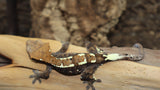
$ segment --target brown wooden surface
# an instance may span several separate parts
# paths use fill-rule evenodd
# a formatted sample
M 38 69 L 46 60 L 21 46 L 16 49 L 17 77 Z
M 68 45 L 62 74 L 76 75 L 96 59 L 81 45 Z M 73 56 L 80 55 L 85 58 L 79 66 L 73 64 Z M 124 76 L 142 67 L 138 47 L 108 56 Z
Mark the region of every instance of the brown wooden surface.
M 53 70 L 48 80 L 42 80 L 42 82 L 40 85 L 37 81 L 34 86 L 33 84 L 32 86 L 32 79 L 29 78 L 29 75 L 33 74 L 32 70 L 27 68 L 17 67 L 13 67 L 16 66 L 23 66 L 36 69 L 43 70 L 45 69 L 45 65 L 40 64 L 36 63 L 29 59 L 28 55 L 26 51 L 26 40 L 32 39 L 34 38 L 27 38 L 14 36 L 4 35 L 0 35 L 0 54 L 1 54 L 13 60 L 13 64 L 6 66 L 0 67 L 0 90 L 5 90 L 3 89 L 11 90 L 9 89 L 16 90 L 34 89 L 39 90 L 45 89 L 64 90 L 85 90 L 86 85 L 81 83 L 80 79 L 80 75 L 74 76 L 65 76 L 60 74 Z M 146 55 L 145 53 L 145 58 L 144 60 L 139 62 L 140 63 L 128 61 L 120 61 L 110 62 L 103 65 L 99 68 L 95 74 L 96 78 L 100 78 L 102 81 L 102 83 L 95 83 L 95 86 L 97 90 L 109 90 L 113 89 L 124 90 L 159 90 L 160 88 L 160 70 L 159 65 L 160 55 L 159 57 L 160 51 L 158 50 L 153 50 L 145 49 Z M 120 53 L 127 52 L 133 53 L 137 50 L 130 48 L 109 48 L 107 52 L 122 52 Z M 45 40 L 43 39 L 44 42 L 49 42 L 51 47 L 53 51 L 56 51 L 61 48 L 61 43 L 56 41 L 50 40 Z M 72 45 L 70 45 L 69 50 L 66 52 L 86 52 L 86 49 Z

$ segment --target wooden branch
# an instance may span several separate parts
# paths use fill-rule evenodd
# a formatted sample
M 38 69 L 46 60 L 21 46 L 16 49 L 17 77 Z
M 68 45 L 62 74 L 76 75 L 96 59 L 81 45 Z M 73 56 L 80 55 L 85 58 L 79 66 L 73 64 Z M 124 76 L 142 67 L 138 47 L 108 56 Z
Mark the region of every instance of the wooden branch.
M 0 35 L 0 54 L 9 58 L 12 60 L 12 64 L 5 66 L 0 67 L 0 89 L 13 89 L 11 90 L 17 89 L 41 89 L 70 90 L 75 90 L 75 88 L 78 90 L 85 90 L 85 84 L 82 84 L 82 81 L 80 81 L 80 75 L 74 76 L 65 76 L 53 70 L 48 80 L 42 80 L 42 82 L 40 85 L 37 81 L 34 85 L 32 85 L 32 81 L 33 80 L 28 77 L 33 73 L 31 68 L 36 69 L 43 70 L 45 69 L 45 65 L 33 62 L 34 61 L 30 60 L 26 51 L 26 41 L 30 39 L 31 40 L 35 40 L 39 38 L 27 38 L 15 36 L 5 35 Z M 139 89 L 137 90 L 148 89 L 160 89 L 160 77 L 159 79 L 160 72 L 160 68 L 156 66 L 158 66 L 158 61 L 160 58 L 159 53 L 160 55 L 160 51 L 158 49 L 157 51 L 153 50 L 145 49 L 146 53 L 145 55 L 145 59 L 140 63 L 144 63 L 145 64 L 136 63 L 138 62 L 124 61 L 120 61 L 110 62 L 103 65 L 99 68 L 95 74 L 96 78 L 102 79 L 102 83 L 95 83 L 95 86 L 97 90 L 113 89 L 132 90 Z M 61 48 L 61 43 L 57 41 L 44 39 L 40 39 L 44 42 L 49 42 L 51 49 L 55 52 L 59 49 Z M 119 48 L 109 48 L 110 52 L 118 52 L 122 53 L 127 52 L 133 53 L 137 50 L 135 50 L 131 48 Z M 68 52 L 86 52 L 86 49 L 78 46 L 71 45 L 70 44 Z M 24 66 L 22 67 L 14 67 L 16 66 Z M 150 65 L 143 65 L 149 63 Z M 151 61 L 152 64 L 150 64 Z M 150 66 L 153 65 L 155 66 Z M 28 68 L 23 68 L 26 67 Z

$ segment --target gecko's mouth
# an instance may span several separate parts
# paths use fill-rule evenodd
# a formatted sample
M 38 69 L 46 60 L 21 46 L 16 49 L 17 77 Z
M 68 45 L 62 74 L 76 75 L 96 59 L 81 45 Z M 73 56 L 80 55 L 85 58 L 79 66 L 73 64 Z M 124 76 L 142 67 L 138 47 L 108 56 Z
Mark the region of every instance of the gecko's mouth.
M 0 67 L 5 66 L 11 64 L 12 64 L 12 60 L 1 54 L 0 55 Z

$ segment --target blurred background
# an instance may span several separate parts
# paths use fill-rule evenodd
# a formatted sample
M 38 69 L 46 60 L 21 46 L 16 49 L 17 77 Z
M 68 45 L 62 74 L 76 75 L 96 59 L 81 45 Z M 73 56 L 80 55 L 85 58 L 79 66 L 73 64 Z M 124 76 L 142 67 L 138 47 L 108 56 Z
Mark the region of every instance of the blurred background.
M 0 0 L 0 34 L 6 34 L 22 36 L 29 37 L 36 37 L 41 38 L 52 39 L 64 42 L 69 42 L 76 45 L 84 46 L 85 41 L 90 41 L 99 46 L 105 47 L 112 46 L 131 46 L 135 43 L 140 42 L 145 48 L 156 49 L 160 49 L 160 0 Z

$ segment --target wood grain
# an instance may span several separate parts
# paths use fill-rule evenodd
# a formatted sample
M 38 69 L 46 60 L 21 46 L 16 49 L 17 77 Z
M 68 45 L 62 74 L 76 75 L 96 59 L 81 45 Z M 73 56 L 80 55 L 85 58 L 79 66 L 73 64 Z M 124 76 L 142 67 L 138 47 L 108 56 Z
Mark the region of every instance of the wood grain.
M 33 62 L 34 61 L 30 60 L 26 51 L 26 41 L 30 39 L 31 40 L 36 40 L 39 38 L 27 38 L 16 36 L 4 35 L 0 35 L 0 54 L 9 58 L 12 60 L 12 64 L 5 66 L 0 67 L 0 90 L 18 90 L 33 89 L 40 90 L 44 89 L 48 90 L 52 89 L 57 90 L 85 90 L 86 85 L 81 83 L 80 79 L 80 75 L 74 76 L 65 76 L 56 72 L 53 69 L 49 79 L 47 80 L 42 80 L 42 82 L 40 85 L 37 81 L 34 86 L 33 84 L 32 86 L 32 81 L 33 80 L 28 77 L 33 73 L 31 68 L 35 69 L 44 70 L 46 66 L 42 64 Z M 158 67 L 159 63 L 160 56 L 158 56 L 160 52 L 159 50 L 155 50 L 145 49 L 145 51 L 147 51 L 145 55 L 145 59 L 139 63 L 135 62 L 127 61 L 120 61 L 110 62 L 103 65 L 99 68 L 98 69 L 95 74 L 96 78 L 102 79 L 102 83 L 95 83 L 95 86 L 97 90 L 109 90 L 113 89 L 124 90 L 159 90 L 160 88 L 160 68 Z M 44 39 L 40 39 L 44 42 L 49 42 L 52 51 L 56 52 L 57 50 L 61 48 L 61 43 L 57 41 Z M 118 52 L 122 53 L 127 51 L 134 54 L 135 50 L 128 47 L 125 48 L 122 49 L 124 50 L 119 51 L 120 48 L 108 48 L 109 52 Z M 66 52 L 86 52 L 86 49 L 78 46 L 70 45 L 69 48 L 70 49 Z M 24 66 L 22 67 L 15 67 L 17 66 Z M 23 68 L 26 67 L 28 68 Z

